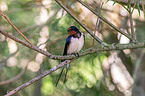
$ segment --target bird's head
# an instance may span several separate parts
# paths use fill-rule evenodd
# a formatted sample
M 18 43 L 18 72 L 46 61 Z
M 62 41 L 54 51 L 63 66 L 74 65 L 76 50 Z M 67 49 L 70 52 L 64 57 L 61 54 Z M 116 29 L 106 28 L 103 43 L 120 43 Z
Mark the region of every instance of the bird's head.
M 67 31 L 68 31 L 69 36 L 78 34 L 79 33 L 81 32 L 74 26 L 70 26 Z

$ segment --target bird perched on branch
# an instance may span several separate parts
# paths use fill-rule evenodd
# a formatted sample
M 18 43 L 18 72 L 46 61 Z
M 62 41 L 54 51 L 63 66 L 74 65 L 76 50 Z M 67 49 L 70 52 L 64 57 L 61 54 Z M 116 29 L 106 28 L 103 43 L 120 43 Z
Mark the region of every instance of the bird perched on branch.
M 84 37 L 83 33 L 82 33 L 74 26 L 70 26 L 67 31 L 68 31 L 68 37 L 67 37 L 64 49 L 63 55 L 68 55 L 72 54 L 76 55 L 77 54 L 79 56 L 78 52 L 81 50 L 84 44 Z M 67 64 L 66 69 L 67 67 L 64 81 L 65 84 L 67 72 L 69 67 L 69 64 Z M 56 85 L 56 87 L 58 83 L 63 71 L 65 67 L 64 66 L 57 81 Z M 61 61 L 62 62 L 65 60 Z

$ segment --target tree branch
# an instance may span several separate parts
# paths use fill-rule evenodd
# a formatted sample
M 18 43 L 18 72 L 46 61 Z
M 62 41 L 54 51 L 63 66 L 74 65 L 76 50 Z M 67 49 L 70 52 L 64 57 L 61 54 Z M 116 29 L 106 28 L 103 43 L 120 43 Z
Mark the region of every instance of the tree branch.
M 104 48 L 105 49 L 98 49 L 94 48 L 93 51 L 91 50 L 92 48 L 85 50 L 86 51 L 79 55 L 81 58 L 81 56 L 85 56 L 85 55 L 94 53 L 104 51 L 118 50 L 129 49 L 140 48 L 144 48 L 145 46 L 145 42 L 141 42 L 143 43 L 137 43 L 121 44 L 113 45 L 113 44 L 109 46 Z M 78 57 L 72 56 L 74 55 L 64 56 L 57 56 L 53 55 L 48 52 L 42 50 L 23 41 L 4 31 L 0 29 L 0 33 L 8 37 L 21 44 L 31 49 L 43 54 L 44 55 L 45 55 L 52 59 L 64 60 L 65 59 L 75 59 Z M 7 94 L 4 96 L 9 96 L 15 93 L 16 93 L 21 90 L 35 82 L 46 76 L 46 75 L 50 74 L 55 71 L 67 64 L 71 62 L 73 60 L 67 60 L 63 62 L 57 66 L 56 66 L 53 68 L 52 68 L 44 73 L 40 75 L 26 83 L 22 85 L 11 91 Z
M 98 52 L 103 51 L 119 50 L 126 49 L 142 48 L 144 48 L 145 46 L 145 42 L 141 42 L 143 43 L 139 43 L 133 44 L 131 43 L 126 45 L 126 44 L 111 45 L 113 46 L 110 45 L 110 47 L 106 47 L 105 49 L 93 49 L 93 51 L 91 51 L 91 48 L 87 50 L 86 51 L 85 53 L 81 54 L 80 53 L 80 57 L 85 55 Z M 69 63 L 75 59 L 71 60 L 66 60 L 53 68 L 52 68 L 44 73 L 36 77 L 28 82 L 27 82 L 24 84 L 11 91 L 4 96 L 9 96 L 16 93 L 21 90 L 35 82 L 50 74 L 55 71 Z
M 128 0 L 117 0 L 117 3 L 121 4 L 126 5 L 128 4 Z M 139 4 L 140 8 L 144 9 L 141 7 L 145 7 L 145 2 L 139 1 Z M 130 3 L 131 3 L 131 7 L 133 7 L 134 6 L 136 2 L 133 0 L 131 0 Z M 116 0 L 111 0 L 114 1 Z
M 5 66 L 8 59 L 16 54 L 19 50 L 19 48 L 13 53 L 8 55 L 8 57 L 0 62 L 1 63 L 0 68 L 0 72 L 4 66 Z
M 94 36 L 95 36 L 97 30 L 99 33 L 100 29 L 99 31 L 100 27 L 100 18 L 97 18 L 95 29 Z M 98 10 L 97 10 L 100 15 L 101 12 L 101 8 L 102 10 L 103 3 L 101 1 L 101 4 L 99 6 Z M 92 48 L 94 45 L 94 37 L 93 39 Z
M 25 72 L 28 66 L 29 62 L 33 60 L 36 56 L 36 55 L 32 57 L 27 63 L 25 67 L 26 68 L 23 68 L 21 72 L 16 76 L 8 80 L 0 82 L 0 85 L 2 85 L 10 83 L 15 81 L 21 77 Z M 18 48 L 17 50 L 15 53 L 13 53 L 11 54 L 16 54 L 17 51 L 18 52 Z
M 22 71 L 16 76 L 8 80 L 0 82 L 0 85 L 2 85 L 10 83 L 15 81 L 21 77 L 24 73 L 26 71 L 28 63 L 23 70 L 22 68 Z
M 134 8 L 133 9 L 132 11 L 131 8 L 131 0 L 128 0 L 129 8 L 129 13 L 130 21 L 131 33 L 133 39 L 135 40 L 135 34 L 133 24 L 133 20 L 132 15 Z M 134 6 L 137 4 L 135 2 L 135 5 Z
M 106 46 L 108 47 L 102 48 L 94 48 L 92 52 L 91 49 L 91 48 L 84 50 L 84 53 L 83 51 L 80 55 L 79 53 L 79 57 L 80 57 L 85 56 L 85 55 L 94 53 L 104 51 L 120 50 L 129 49 L 141 48 L 145 48 L 145 42 L 137 42 L 134 44 L 135 43 L 121 44 L 115 44 L 117 45 L 113 44 Z M 78 58 L 78 57 L 73 55 L 61 56 L 53 55 L 50 53 L 36 47 L 28 43 L 21 40 L 6 32 L 0 29 L 0 33 L 6 36 L 7 37 L 11 38 L 13 40 L 29 48 L 42 54 L 50 58 L 50 59 L 59 60 L 69 60 L 73 59 Z
M 73 60 L 64 60 L 66 61 L 62 62 L 58 65 L 54 67 L 40 75 L 31 80 L 16 88 L 5 95 L 3 96 L 10 96 L 25 88 L 37 81 L 48 75 L 62 67 L 71 62 Z
M 18 29 L 7 17 L 0 9 L 0 14 L 6 19 L 15 30 L 17 30 L 17 31 L 26 41 L 32 45 L 34 44 L 30 42 Z
M 81 0 L 76 0 L 79 2 L 93 13 L 97 16 L 103 21 L 113 28 L 114 29 L 128 38 L 133 42 L 135 41 L 131 38 L 133 37 L 131 37 L 126 33 L 122 30 L 121 30 L 110 22 L 102 16 L 100 15 L 98 15 L 100 14 L 96 12 L 90 7 Z

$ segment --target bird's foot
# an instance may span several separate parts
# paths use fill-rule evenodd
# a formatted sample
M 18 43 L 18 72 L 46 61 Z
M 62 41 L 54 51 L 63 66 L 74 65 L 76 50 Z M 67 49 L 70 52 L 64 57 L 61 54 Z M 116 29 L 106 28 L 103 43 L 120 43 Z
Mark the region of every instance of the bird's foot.
M 103 42 L 101 44 L 102 48 L 109 47 L 109 45 L 107 43 Z
M 79 57 L 79 54 L 77 53 L 71 53 L 71 55 L 76 55 L 74 56 Z

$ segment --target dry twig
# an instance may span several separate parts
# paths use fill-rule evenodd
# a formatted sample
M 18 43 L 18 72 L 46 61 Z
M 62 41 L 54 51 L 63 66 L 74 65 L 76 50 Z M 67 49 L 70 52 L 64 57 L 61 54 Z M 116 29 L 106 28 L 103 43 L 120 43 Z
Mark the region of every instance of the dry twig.
M 10 96 L 25 88 L 37 81 L 48 75 L 62 67 L 71 62 L 71 60 L 67 60 L 54 67 L 40 75 L 31 80 L 16 88 L 5 95 L 6 96 Z
M 4 85 L 15 81 L 19 79 L 24 73 L 26 71 L 28 63 L 23 70 L 22 68 L 22 71 L 16 76 L 8 80 L 7 80 L 0 82 L 0 85 Z
M 122 30 L 121 30 L 110 22 L 99 14 L 99 13 L 96 12 L 90 7 L 81 0 L 76 0 L 79 2 L 93 13 L 97 16 L 103 21 L 113 28 L 114 29 L 128 38 L 133 42 L 135 41 L 132 39 L 132 37 L 131 37 L 126 33 Z
M 0 62 L 1 63 L 0 68 L 0 72 L 4 66 L 5 66 L 8 59 L 16 54 L 19 50 L 19 48 L 13 53 L 8 55 L 8 57 Z
M 14 29 L 18 31 L 18 32 L 26 41 L 32 45 L 34 44 L 30 42 L 18 29 L 7 17 L 0 9 L 0 14 L 7 20 Z

